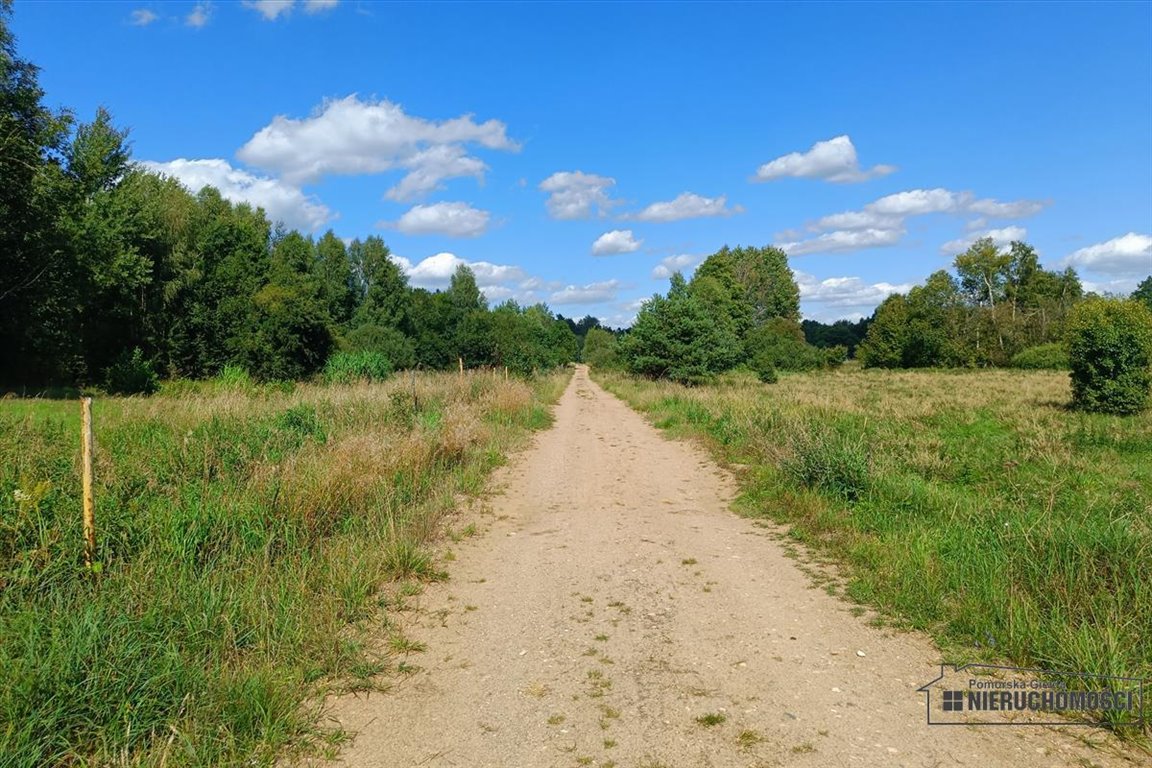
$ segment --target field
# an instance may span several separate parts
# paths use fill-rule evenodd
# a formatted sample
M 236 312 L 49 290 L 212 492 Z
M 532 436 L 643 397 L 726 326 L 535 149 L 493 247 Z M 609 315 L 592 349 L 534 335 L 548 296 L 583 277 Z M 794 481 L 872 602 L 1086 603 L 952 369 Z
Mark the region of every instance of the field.
M 787 375 L 774 385 L 762 385 L 750 378 L 732 374 L 714 385 L 691 388 L 636 379 L 612 372 L 594 372 L 597 380 L 670 433 L 697 437 L 741 476 L 741 513 L 779 521 L 816 556 L 842 565 L 847 597 L 880 608 L 889 623 L 930 631 L 951 661 L 993 660 L 1084 673 L 1152 678 L 1152 414 L 1123 418 L 1068 412 L 1069 388 L 1067 374 L 1040 372 L 893 372 L 846 370 L 834 373 Z
M 314 702 L 325 690 L 371 686 L 373 676 L 404 663 L 390 651 L 408 646 L 391 626 L 389 613 L 422 582 L 443 577 L 426 546 L 443 528 L 459 494 L 479 492 L 486 475 L 533 430 L 549 424 L 548 407 L 564 388 L 562 374 L 527 383 L 474 373 L 406 375 L 375 385 L 257 387 L 242 381 L 176 385 L 149 399 L 98 399 L 95 404 L 98 555 L 91 571 L 83 566 L 79 482 L 79 409 L 76 401 L 6 400 L 0 403 L 0 665 L 0 761 L 6 766 L 109 764 L 207 766 L 269 764 L 286 749 L 339 743 L 340 732 L 318 728 Z

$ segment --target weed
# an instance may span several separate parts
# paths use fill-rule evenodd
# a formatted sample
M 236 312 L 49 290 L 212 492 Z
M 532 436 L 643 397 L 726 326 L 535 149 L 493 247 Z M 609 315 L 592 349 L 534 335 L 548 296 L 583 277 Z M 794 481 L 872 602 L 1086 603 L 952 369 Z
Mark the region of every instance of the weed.
M 712 727 L 724 723 L 727 719 L 726 715 L 722 713 L 708 713 L 694 719 L 699 724 L 705 727 Z

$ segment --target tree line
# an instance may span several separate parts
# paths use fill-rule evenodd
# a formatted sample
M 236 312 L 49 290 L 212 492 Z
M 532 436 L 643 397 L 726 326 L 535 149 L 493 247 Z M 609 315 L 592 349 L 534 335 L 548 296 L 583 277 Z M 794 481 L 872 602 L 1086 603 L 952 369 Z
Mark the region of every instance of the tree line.
M 102 108 L 91 122 L 79 123 L 70 112 L 46 109 L 35 66 L 19 57 L 6 22 L 11 2 L 0 0 L 0 273 L 0 385 L 106 384 L 110 373 L 141 367 L 167 377 L 207 378 L 233 365 L 260 379 L 300 379 L 320 372 L 335 351 L 375 354 L 394 368 L 495 365 L 526 372 L 577 359 L 581 336 L 599 323 L 592 317 L 576 322 L 554 315 L 545 304 L 522 308 L 511 300 L 491 309 L 466 265 L 457 269 L 446 291 L 413 288 L 379 236 L 345 242 L 330 231 L 317 239 L 271 223 L 261 208 L 230 202 L 210 186 L 194 195 L 175 180 L 146 171 L 132 162 L 127 135 Z M 149 380 L 145 376 L 117 375 L 116 380 Z
M 775 381 L 776 370 L 807 370 L 837 366 L 847 358 L 847 346 L 835 345 L 823 350 L 807 342 L 800 320 L 799 289 L 784 252 L 776 247 L 724 247 L 707 258 L 688 281 L 679 273 L 673 274 L 667 294 L 656 294 L 643 304 L 632 327 L 618 338 L 604 333 L 589 333 L 584 349 L 584 359 L 594 365 L 619 366 L 635 374 L 692 384 L 701 383 L 722 372 L 741 366 L 752 368 L 764 381 Z

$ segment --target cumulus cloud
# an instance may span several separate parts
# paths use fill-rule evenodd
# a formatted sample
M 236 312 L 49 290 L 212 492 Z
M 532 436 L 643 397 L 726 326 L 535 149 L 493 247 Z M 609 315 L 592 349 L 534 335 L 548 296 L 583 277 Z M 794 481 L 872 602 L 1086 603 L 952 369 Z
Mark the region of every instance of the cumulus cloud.
M 635 238 L 632 230 L 613 230 L 600 235 L 592 245 L 592 254 L 597 255 L 608 255 L 635 252 L 641 247 L 643 241 Z
M 966 251 L 976 240 L 990 237 L 998 248 L 1006 248 L 1012 241 L 1023 240 L 1027 235 L 1027 231 L 1024 227 L 1010 226 L 1003 228 L 972 232 L 960 238 L 946 242 L 940 248 L 941 252 L 947 255 L 954 255 Z
M 320 13 L 334 8 L 339 4 L 339 0 L 305 0 L 304 7 L 306 13 L 313 14 Z
M 867 248 L 896 245 L 906 232 L 902 227 L 893 229 L 874 229 L 840 230 L 824 233 L 814 238 L 794 242 L 778 243 L 777 247 L 781 248 L 791 256 L 796 256 L 817 253 L 848 252 Z
M 1122 236 L 1076 250 L 1062 261 L 1065 266 L 1071 266 L 1116 278 L 1139 277 L 1152 274 L 1152 235 L 1131 232 Z
M 502 284 L 521 280 L 525 277 L 523 270 L 518 267 L 509 265 L 500 265 L 484 261 L 468 261 L 450 252 L 441 252 L 426 258 L 413 265 L 406 259 L 397 258 L 397 262 L 408 276 L 411 283 L 416 286 L 431 289 L 446 288 L 450 283 L 451 277 L 461 265 L 467 265 L 474 273 L 479 287 L 483 290 L 498 288 L 504 289 Z M 486 292 L 489 298 L 494 298 Z
M 820 278 L 798 270 L 794 272 L 803 302 L 807 305 L 815 305 L 811 311 L 806 311 L 804 315 L 827 322 L 831 320 L 850 317 L 854 319 L 867 315 L 891 293 L 905 293 L 913 287 L 912 283 L 894 284 L 885 282 L 869 283 L 856 276 Z
M 889 165 L 877 165 L 865 170 L 860 167 L 856 150 L 849 136 L 843 135 L 826 141 L 817 142 L 806 152 L 793 152 L 775 159 L 759 167 L 753 180 L 768 181 L 789 177 L 822 179 L 836 183 L 859 182 L 892 173 L 897 167 Z
M 569 220 L 590 218 L 594 211 L 601 216 L 606 215 L 611 208 L 620 202 L 609 197 L 608 190 L 617 183 L 614 178 L 592 174 L 587 174 L 580 171 L 554 173 L 539 184 L 539 190 L 550 193 L 545 206 L 553 219 Z
M 392 199 L 407 200 L 438 188 L 441 180 L 458 176 L 482 176 L 487 165 L 468 155 L 465 148 L 472 145 L 492 150 L 517 151 L 518 145 L 508 138 L 505 124 L 494 119 L 477 124 L 470 115 L 439 121 L 408 115 L 401 106 L 386 100 L 362 101 L 354 94 L 342 99 L 327 100 L 310 117 L 299 119 L 279 116 L 251 137 L 236 155 L 245 163 L 274 172 L 293 183 L 310 183 L 330 175 L 365 175 L 400 169 L 410 173 L 388 193 Z
M 185 25 L 195 28 L 202 28 L 209 22 L 212 11 L 212 3 L 207 1 L 198 3 L 193 9 L 185 18 Z
M 618 291 L 622 285 L 618 280 L 613 279 L 605 281 L 596 282 L 580 286 L 570 285 L 552 293 L 547 300 L 550 305 L 588 304 L 600 303 L 614 300 Z
M 660 280 L 668 279 L 676 272 L 686 273 L 700 263 L 700 257 L 684 254 L 665 257 L 652 271 L 652 278 Z
M 403 233 L 410 235 L 439 234 L 454 237 L 474 237 L 483 234 L 487 229 L 490 216 L 489 212 L 477 209 L 464 202 L 441 202 L 428 205 L 416 205 L 402 215 L 398 221 L 383 225 L 393 227 Z
M 136 9 L 131 12 L 130 19 L 130 23 L 135 26 L 147 26 L 158 20 L 159 16 L 154 12 L 148 9 Z
M 307 231 L 314 231 L 333 218 L 332 212 L 315 198 L 304 194 L 299 188 L 277 179 L 258 176 L 233 167 L 224 159 L 207 159 L 199 160 L 178 159 L 166 162 L 147 162 L 140 163 L 148 170 L 176 178 L 193 192 L 198 192 L 206 186 L 212 186 L 218 189 L 223 197 L 234 202 L 244 202 L 263 208 L 272 221 L 283 221 L 287 226 Z
M 435 146 L 419 152 L 410 158 L 406 164 L 412 169 L 400 182 L 386 193 L 387 198 L 398 201 L 409 201 L 443 188 L 441 182 L 446 179 L 460 177 L 475 177 L 481 179 L 488 166 L 478 159 L 467 155 L 462 146 L 449 144 Z
M 906 233 L 906 220 L 911 217 L 938 214 L 962 216 L 980 214 L 975 221 L 981 228 L 987 224 L 987 219 L 1016 218 L 1033 215 L 1045 208 L 1046 202 L 1031 200 L 1002 202 L 989 198 L 977 198 L 970 192 L 936 188 L 909 190 L 881 197 L 857 211 L 847 211 L 825 216 L 808 224 L 807 231 L 821 234 L 809 239 L 796 238 L 778 245 L 793 255 L 824 252 L 843 252 L 884 245 L 895 245 Z M 1000 233 L 1010 233 L 1023 228 L 1009 227 L 990 231 Z M 944 245 L 951 248 L 958 240 Z
M 743 207 L 726 208 L 726 196 L 709 198 L 688 192 L 684 192 L 671 201 L 653 203 L 642 211 L 625 217 L 630 219 L 659 222 L 668 222 L 693 218 L 725 216 L 743 212 Z

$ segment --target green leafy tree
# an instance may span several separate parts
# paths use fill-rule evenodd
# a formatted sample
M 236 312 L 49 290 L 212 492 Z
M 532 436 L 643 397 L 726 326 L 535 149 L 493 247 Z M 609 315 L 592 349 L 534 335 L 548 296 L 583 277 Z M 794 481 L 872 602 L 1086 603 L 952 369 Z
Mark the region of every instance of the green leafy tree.
M 609 369 L 617 367 L 619 363 L 618 343 L 615 334 L 598 327 L 589 329 L 586 335 L 582 352 L 582 360 L 594 368 L 601 369 Z
M 59 224 L 73 192 L 63 169 L 63 158 L 72 121 L 70 114 L 52 112 L 43 105 L 37 67 L 19 57 L 8 23 L 12 3 L 2 0 L 0 4 L 0 377 L 14 382 L 69 378 L 76 369 L 72 363 L 78 352 L 74 337 L 77 266 Z
M 632 328 L 621 343 L 621 353 L 627 367 L 631 372 L 654 378 L 665 378 L 685 384 L 698 384 L 733 366 L 742 352 L 739 339 L 715 321 L 711 311 L 700 299 L 692 294 L 682 276 L 677 272 L 672 278 L 667 297 L 656 295 L 642 307 Z
M 330 229 L 321 237 L 316 246 L 316 254 L 318 261 L 318 275 L 320 280 L 322 295 L 329 315 L 334 323 L 339 326 L 347 325 L 357 307 L 358 295 L 353 269 L 344 242 Z
M 398 264 L 392 260 L 390 250 L 380 237 L 369 237 L 364 241 L 354 240 L 349 247 L 349 258 L 355 282 L 359 283 L 363 298 L 356 312 L 354 325 L 369 325 L 406 330 L 409 324 L 409 306 L 410 296 L 407 279 Z
M 784 252 L 776 247 L 737 247 L 732 249 L 725 246 L 709 257 L 697 268 L 693 283 L 711 278 L 730 288 L 729 298 L 724 308 L 741 332 L 764 323 L 775 316 L 800 321 L 799 290 Z
M 881 303 L 874 314 L 865 339 L 857 350 L 857 356 L 864 367 L 895 368 L 904 367 L 905 349 L 907 344 L 909 307 L 906 297 L 901 294 L 892 294 Z
M 799 323 L 784 317 L 777 317 L 750 331 L 745 341 L 745 357 L 753 369 L 765 380 L 763 372 L 768 370 L 803 371 L 820 369 L 826 366 L 828 359 L 827 353 L 808 344 Z
M 907 317 L 901 358 L 903 367 L 953 367 L 967 364 L 970 356 L 961 334 L 964 310 L 957 282 L 947 271 L 939 270 L 931 275 L 924 285 L 912 288 L 906 297 Z
M 1144 279 L 1138 286 L 1131 296 L 1132 299 L 1142 303 L 1150 309 L 1152 309 L 1152 275 Z
M 1152 311 L 1137 301 L 1094 298 L 1081 303 L 1072 312 L 1067 329 L 1067 340 L 1071 372 L 1073 407 L 1086 411 L 1119 414 L 1134 414 L 1146 409 L 1152 396 Z
M 493 333 L 487 303 L 477 284 L 475 274 L 467 265 L 460 264 L 455 271 L 445 294 L 448 308 L 448 326 L 455 352 L 463 361 L 465 366 L 472 367 L 490 364 L 493 354 Z

